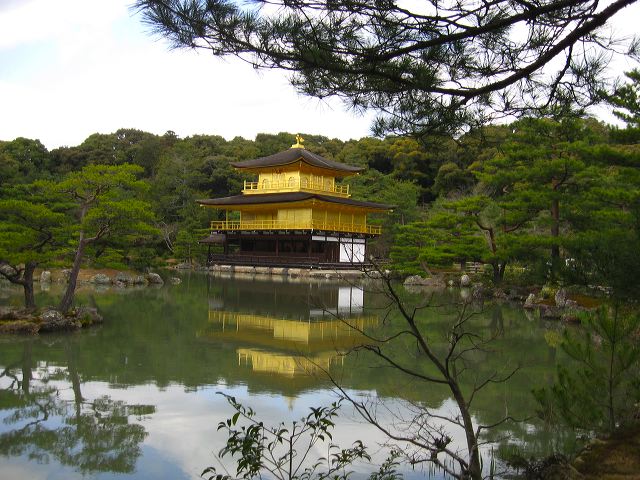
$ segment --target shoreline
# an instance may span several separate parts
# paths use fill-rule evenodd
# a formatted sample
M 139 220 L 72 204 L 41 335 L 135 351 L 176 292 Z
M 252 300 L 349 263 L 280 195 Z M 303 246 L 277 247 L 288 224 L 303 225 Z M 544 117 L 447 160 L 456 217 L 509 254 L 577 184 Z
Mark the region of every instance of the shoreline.
M 171 271 L 178 275 L 190 272 L 225 277 L 241 277 L 262 280 L 303 282 L 308 281 L 341 281 L 376 280 L 389 273 L 362 269 L 331 269 L 225 265 L 206 266 L 182 263 L 158 268 L 165 272 L 161 277 L 157 272 L 142 273 L 129 270 L 81 268 L 78 278 L 78 291 L 92 288 L 97 292 L 105 292 L 113 289 L 117 291 L 130 291 L 147 288 L 161 288 L 164 284 L 177 285 L 182 281 L 179 276 L 172 276 Z M 459 289 L 464 301 L 484 301 L 507 302 L 521 306 L 524 310 L 532 313 L 542 320 L 556 321 L 560 323 L 580 323 L 579 316 L 581 312 L 592 310 L 602 303 L 602 298 L 589 297 L 569 294 L 571 288 L 510 285 L 495 287 L 482 283 L 477 275 L 461 274 L 438 275 L 427 278 L 416 276 L 398 277 L 404 288 L 415 293 L 432 290 Z M 0 307 L 0 334 L 24 333 L 35 334 L 40 332 L 77 330 L 86 326 L 101 323 L 103 319 L 80 322 L 73 314 L 65 316 L 65 320 L 57 318 L 55 322 L 41 319 L 38 314 L 16 307 Z M 54 285 L 63 285 L 67 283 L 69 269 L 56 268 L 39 270 L 33 281 L 46 291 Z M 39 311 L 57 312 L 52 306 Z M 91 316 L 99 315 L 96 310 Z M 75 310 L 87 308 L 79 306 Z
M 190 266 L 184 267 L 180 264 L 172 267 L 167 268 L 178 271 L 191 269 L 191 270 L 209 273 L 224 273 L 269 276 L 280 276 L 318 278 L 334 279 L 345 278 L 365 278 L 370 277 L 373 272 L 357 269 L 346 269 L 342 270 L 332 269 L 306 268 L 273 267 L 230 265 L 214 265 L 206 267 L 196 266 Z

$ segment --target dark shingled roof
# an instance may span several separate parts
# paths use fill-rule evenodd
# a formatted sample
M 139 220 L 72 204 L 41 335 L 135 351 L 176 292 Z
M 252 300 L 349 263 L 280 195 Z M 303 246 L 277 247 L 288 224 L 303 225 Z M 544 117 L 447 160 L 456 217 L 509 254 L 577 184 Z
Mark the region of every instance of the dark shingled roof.
M 251 160 L 236 162 L 231 162 L 231 165 L 237 168 L 255 169 L 287 165 L 301 160 L 308 164 L 316 167 L 329 169 L 342 172 L 348 175 L 357 173 L 363 171 L 364 168 L 352 166 L 326 159 L 303 148 L 292 148 L 272 155 Z
M 232 206 L 255 205 L 274 203 L 286 203 L 299 202 L 314 199 L 326 202 L 357 207 L 361 207 L 378 210 L 390 210 L 395 206 L 371 202 L 354 200 L 347 198 L 324 195 L 304 192 L 291 192 L 289 193 L 257 194 L 239 195 L 229 197 L 210 199 L 196 200 L 196 202 L 204 206 L 214 206 L 219 207 Z

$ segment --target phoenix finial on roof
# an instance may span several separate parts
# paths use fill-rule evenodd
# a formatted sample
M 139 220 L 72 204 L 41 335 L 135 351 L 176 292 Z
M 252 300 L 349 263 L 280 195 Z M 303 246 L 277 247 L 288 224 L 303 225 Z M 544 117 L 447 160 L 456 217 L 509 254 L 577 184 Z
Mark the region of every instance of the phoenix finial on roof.
M 292 145 L 291 148 L 300 148 L 304 149 L 305 147 L 301 144 L 304 142 L 304 138 L 301 135 L 297 134 L 295 138 L 296 138 L 296 144 Z

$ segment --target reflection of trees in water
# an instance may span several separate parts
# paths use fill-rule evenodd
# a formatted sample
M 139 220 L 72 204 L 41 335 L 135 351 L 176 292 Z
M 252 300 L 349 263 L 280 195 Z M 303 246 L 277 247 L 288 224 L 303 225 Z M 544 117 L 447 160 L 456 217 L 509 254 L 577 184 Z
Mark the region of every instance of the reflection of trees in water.
M 496 338 L 504 336 L 505 330 L 504 319 L 502 305 L 498 304 L 495 304 L 492 309 L 491 316 L 491 320 L 489 324 L 489 328 L 492 334 Z
M 151 405 L 129 405 L 122 401 L 116 401 L 105 395 L 92 400 L 85 399 L 82 394 L 74 346 L 67 340 L 63 346 L 68 366 L 50 371 L 45 368 L 36 370 L 38 375 L 34 375 L 31 353 L 31 342 L 25 342 L 21 359 L 5 368 L 0 376 L 8 379 L 8 384 L 0 393 L 0 409 L 13 409 L 12 414 L 5 418 L 5 425 L 15 425 L 15 429 L 0 435 L 0 454 L 7 456 L 27 455 L 30 459 L 46 464 L 52 457 L 62 464 L 71 466 L 81 473 L 112 472 L 123 473 L 132 472 L 141 453 L 140 445 L 147 434 L 143 426 L 129 421 L 131 416 L 139 420 L 155 412 L 155 407 Z M 61 398 L 61 389 L 52 384 L 58 381 L 68 382 L 73 392 L 73 401 Z

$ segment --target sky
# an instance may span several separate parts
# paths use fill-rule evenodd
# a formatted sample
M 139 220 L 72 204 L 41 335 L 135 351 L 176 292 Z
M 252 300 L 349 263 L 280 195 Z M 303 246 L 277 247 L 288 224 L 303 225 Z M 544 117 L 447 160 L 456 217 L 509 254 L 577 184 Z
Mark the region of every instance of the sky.
M 299 132 L 349 140 L 369 135 L 373 114 L 359 115 L 347 110 L 338 100 L 322 101 L 298 95 L 288 83 L 286 75 L 278 71 L 258 71 L 235 59 L 219 59 L 203 51 L 171 50 L 165 41 L 149 34 L 149 28 L 128 8 L 133 0 L 0 0 L 0 140 L 11 140 L 20 136 L 39 140 L 48 148 L 77 145 L 93 133 L 111 133 L 120 128 L 135 128 L 160 135 L 171 129 L 181 137 L 197 134 L 220 135 L 228 139 L 239 135 L 252 140 L 257 133 Z M 616 20 L 616 33 L 632 32 L 640 16 L 640 4 L 635 4 Z M 619 72 L 638 66 L 628 61 L 615 66 Z

